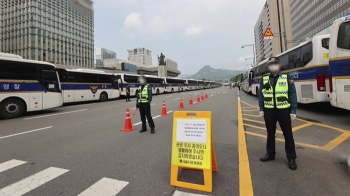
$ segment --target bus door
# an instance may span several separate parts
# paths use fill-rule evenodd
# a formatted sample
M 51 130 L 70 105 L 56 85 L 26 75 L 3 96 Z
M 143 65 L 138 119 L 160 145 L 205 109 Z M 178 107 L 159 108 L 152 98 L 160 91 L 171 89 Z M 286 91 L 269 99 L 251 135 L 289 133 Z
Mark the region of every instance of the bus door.
M 62 95 L 58 78 L 57 72 L 55 71 L 49 71 L 43 70 L 42 73 L 42 80 L 41 82 L 44 87 L 45 88 L 43 93 L 42 94 L 42 109 L 52 108 L 54 107 L 58 107 L 62 105 Z

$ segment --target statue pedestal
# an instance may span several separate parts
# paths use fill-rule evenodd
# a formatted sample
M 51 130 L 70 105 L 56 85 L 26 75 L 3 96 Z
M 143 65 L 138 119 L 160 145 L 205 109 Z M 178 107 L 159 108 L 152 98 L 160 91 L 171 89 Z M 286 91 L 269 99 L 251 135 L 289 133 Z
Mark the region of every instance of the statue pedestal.
M 167 67 L 163 65 L 159 65 L 158 68 L 158 77 L 167 77 Z

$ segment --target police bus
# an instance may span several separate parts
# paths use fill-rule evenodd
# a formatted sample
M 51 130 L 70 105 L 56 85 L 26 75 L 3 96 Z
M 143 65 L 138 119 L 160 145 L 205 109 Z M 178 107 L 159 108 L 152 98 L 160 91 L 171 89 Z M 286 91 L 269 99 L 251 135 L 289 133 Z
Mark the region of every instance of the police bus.
M 205 89 L 205 82 L 201 80 L 197 80 L 198 84 L 198 89 L 200 90 Z
M 35 111 L 58 107 L 60 107 L 63 102 L 58 75 L 53 64 L 41 61 L 27 60 L 19 56 L 5 53 L 0 53 L 0 118 L 6 119 L 19 117 L 25 112 Z
M 252 83 L 253 75 L 252 68 L 249 68 L 243 75 L 241 79 L 241 89 L 245 92 L 249 94 L 252 92 Z
M 277 56 L 280 60 L 283 66 L 282 71 L 293 77 L 296 89 L 298 102 L 306 104 L 308 103 L 329 102 L 328 93 L 329 93 L 328 70 L 329 72 L 328 63 L 329 41 L 330 35 L 329 34 L 312 37 L 313 38 L 294 47 Z M 261 77 L 265 74 L 269 72 L 267 65 L 267 60 L 265 60 L 256 67 L 253 68 L 252 72 L 254 76 L 254 81 L 253 93 L 256 95 L 258 91 Z
M 165 92 L 172 92 L 170 93 L 178 92 L 180 89 L 180 91 L 184 91 L 185 89 L 186 84 L 186 80 L 178 78 L 164 78 L 165 86 Z
M 164 78 L 154 76 L 146 75 L 145 75 L 147 82 L 152 88 L 152 93 L 155 94 L 163 94 L 165 91 L 165 87 L 166 87 Z
M 122 96 L 126 96 L 126 88 L 128 84 L 130 87 L 130 96 L 136 96 L 136 94 L 139 84 L 139 79 L 140 75 L 136 74 L 119 73 L 115 73 L 117 74 L 114 74 L 117 78 L 119 86 L 120 93 Z
M 57 70 L 61 82 L 61 86 L 63 98 L 64 103 L 78 102 L 99 100 L 100 101 L 106 101 L 110 99 L 120 98 L 120 93 L 116 76 L 110 73 L 106 73 L 100 70 L 80 69 L 66 69 L 58 68 Z
M 350 110 L 350 15 L 339 19 L 334 22 L 331 27 L 330 47 L 329 56 L 329 67 L 330 71 L 329 76 L 330 80 L 330 102 L 332 106 Z
M 198 88 L 198 81 L 193 79 L 188 79 L 186 82 L 187 86 L 186 90 L 197 90 Z

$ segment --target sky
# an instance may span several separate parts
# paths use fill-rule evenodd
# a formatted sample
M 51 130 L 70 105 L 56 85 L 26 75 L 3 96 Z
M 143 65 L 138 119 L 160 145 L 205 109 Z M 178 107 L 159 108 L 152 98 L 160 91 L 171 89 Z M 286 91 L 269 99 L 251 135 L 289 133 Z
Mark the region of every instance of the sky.
M 184 74 L 194 74 L 205 65 L 209 65 L 214 68 L 221 68 L 235 70 L 239 70 L 246 69 L 247 64 L 252 64 L 252 59 L 246 60 L 245 59 L 253 56 L 253 48 L 249 47 L 242 49 L 242 45 L 254 43 L 254 26 L 266 0 L 94 0 L 95 22 L 95 48 L 103 47 L 117 52 L 117 58 L 127 60 L 127 50 L 135 48 L 146 48 L 152 51 L 153 65 L 157 65 L 157 57 L 161 52 L 167 57 L 177 62 L 179 70 Z

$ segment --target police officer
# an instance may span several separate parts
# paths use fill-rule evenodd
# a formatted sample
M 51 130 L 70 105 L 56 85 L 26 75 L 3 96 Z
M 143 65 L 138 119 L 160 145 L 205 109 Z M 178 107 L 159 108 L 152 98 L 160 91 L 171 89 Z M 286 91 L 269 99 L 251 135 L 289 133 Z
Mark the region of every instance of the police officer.
M 131 101 L 130 98 L 130 86 L 131 85 L 127 84 L 126 89 L 126 102 L 130 102 Z
M 142 124 L 142 128 L 140 131 L 140 133 L 146 132 L 147 131 L 146 122 L 146 117 L 149 124 L 149 126 L 151 129 L 151 134 L 154 134 L 155 132 L 155 127 L 152 116 L 151 115 L 151 110 L 150 106 L 152 99 L 152 87 L 147 84 L 146 78 L 143 76 L 141 76 L 139 80 L 141 85 L 140 86 L 137 91 L 136 107 L 139 108 Z
M 297 170 L 297 165 L 295 161 L 296 157 L 295 145 L 292 130 L 291 121 L 296 119 L 297 99 L 296 91 L 293 78 L 281 72 L 282 66 L 278 57 L 271 57 L 267 64 L 270 73 L 264 74 L 260 82 L 259 95 L 260 116 L 264 118 L 267 131 L 267 143 L 266 148 L 267 152 L 266 155 L 260 158 L 260 162 L 266 162 L 275 159 L 276 152 L 275 149 L 275 145 L 276 123 L 278 122 L 282 130 L 285 140 L 285 149 L 288 161 L 288 165 L 291 170 Z

